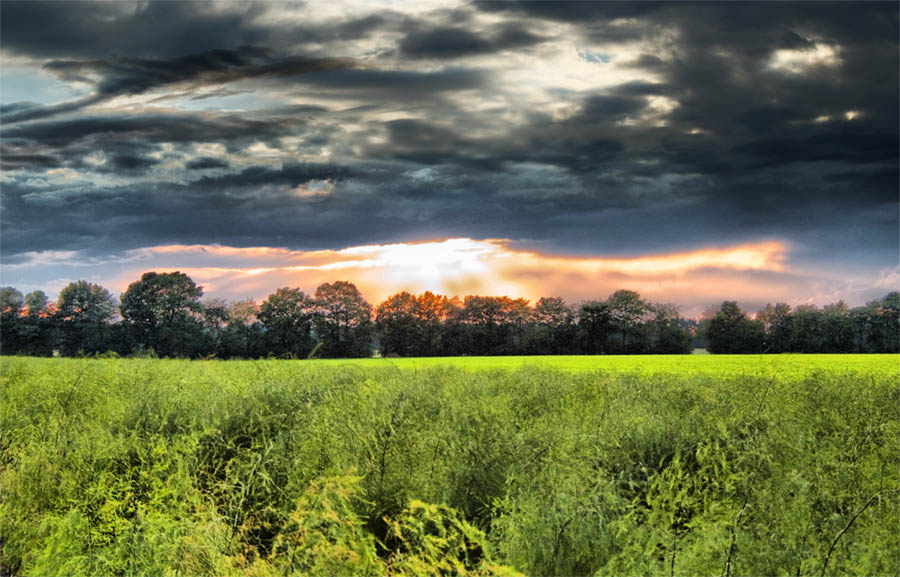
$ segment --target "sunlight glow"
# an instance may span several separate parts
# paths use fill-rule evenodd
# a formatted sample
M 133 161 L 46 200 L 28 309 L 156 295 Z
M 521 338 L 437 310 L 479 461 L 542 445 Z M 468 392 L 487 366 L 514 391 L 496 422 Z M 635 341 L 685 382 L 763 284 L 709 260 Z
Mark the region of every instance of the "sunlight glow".
M 770 68 L 783 72 L 795 74 L 803 74 L 807 69 L 817 66 L 837 66 L 841 62 L 839 57 L 840 47 L 835 45 L 817 44 L 810 49 L 801 50 L 797 49 L 780 49 L 775 51 L 769 64 Z
M 761 272 L 771 275 L 787 275 L 787 244 L 773 240 L 726 247 L 709 247 L 691 251 L 624 257 L 596 257 L 552 254 L 519 248 L 511 240 L 455 238 L 443 240 L 350 247 L 342 250 L 300 251 L 267 247 L 240 248 L 216 245 L 171 245 L 132 250 L 129 258 L 140 262 L 143 270 L 182 270 L 216 296 L 234 299 L 250 297 L 262 299 L 281 286 L 297 286 L 310 293 L 321 283 L 342 280 L 353 281 L 373 304 L 403 290 L 418 293 L 428 290 L 450 296 L 473 294 L 507 295 L 535 300 L 542 296 L 562 296 L 572 300 L 602 298 L 621 287 L 636 290 L 652 298 L 685 301 L 711 294 L 736 294 L 759 289 L 759 281 L 747 280 Z M 132 280 L 139 274 L 133 271 L 121 281 Z

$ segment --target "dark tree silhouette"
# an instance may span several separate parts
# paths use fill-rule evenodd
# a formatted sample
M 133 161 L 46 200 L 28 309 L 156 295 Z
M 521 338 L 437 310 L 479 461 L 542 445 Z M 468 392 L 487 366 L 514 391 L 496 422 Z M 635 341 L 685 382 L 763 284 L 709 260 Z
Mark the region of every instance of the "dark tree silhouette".
M 260 307 L 258 317 L 264 329 L 266 347 L 268 352 L 280 357 L 306 358 L 316 345 L 311 333 L 313 323 L 317 309 L 315 301 L 300 289 L 284 287 L 269 296 Z
M 763 323 L 748 319 L 746 315 L 739 307 L 735 301 L 724 301 L 720 310 L 710 321 L 706 332 L 709 343 L 709 352 L 714 353 L 734 354 L 739 353 L 760 353 L 764 351 L 765 337 L 765 331 Z
M 331 357 L 362 357 L 371 356 L 373 331 L 371 319 L 372 307 L 362 296 L 354 284 L 342 280 L 330 284 L 326 283 L 319 286 L 315 294 L 315 305 L 314 328 L 321 345 L 320 356 Z
M 117 303 L 111 293 L 105 287 L 82 280 L 71 283 L 62 289 L 59 295 L 56 314 L 61 330 L 60 344 L 63 354 L 71 355 L 80 352 L 91 353 L 102 352 L 112 348 L 107 341 L 109 330 L 108 323 L 117 313 Z
M 0 287 L 0 353 L 33 355 L 114 353 L 145 354 L 152 348 L 159 356 L 241 358 L 278 357 L 369 357 L 378 346 L 383 355 L 411 356 L 553 354 L 689 354 L 695 342 L 704 342 L 712 353 L 845 352 L 900 353 L 900 293 L 894 292 L 852 310 L 842 301 L 824 306 L 800 305 L 794 311 L 786 303 L 768 304 L 751 321 L 735 301 L 725 301 L 719 309 L 711 309 L 701 321 L 681 318 L 675 305 L 649 302 L 633 291 L 617 290 L 605 300 L 584 302 L 576 309 L 559 297 L 541 298 L 532 308 L 527 300 L 500 296 L 469 295 L 463 300 L 442 295 L 397 293 L 378 305 L 372 320 L 372 308 L 352 283 L 341 281 L 320 285 L 313 298 L 298 288 L 280 288 L 258 307 L 251 299 L 230 304 L 220 300 L 199 301 L 204 292 L 186 274 L 149 272 L 130 285 L 121 298 L 122 322 L 116 322 L 116 301 L 104 287 L 81 280 L 65 286 L 54 305 L 41 290 L 24 295 L 13 287 Z
M 131 284 L 121 297 L 121 314 L 133 329 L 136 342 L 147 348 L 152 348 L 161 356 L 182 356 L 195 357 L 202 353 L 197 347 L 201 340 L 201 325 L 196 316 L 202 309 L 199 299 L 203 294 L 203 289 L 195 284 L 192 279 L 183 273 L 177 271 L 172 273 L 149 272 L 142 275 L 141 280 Z

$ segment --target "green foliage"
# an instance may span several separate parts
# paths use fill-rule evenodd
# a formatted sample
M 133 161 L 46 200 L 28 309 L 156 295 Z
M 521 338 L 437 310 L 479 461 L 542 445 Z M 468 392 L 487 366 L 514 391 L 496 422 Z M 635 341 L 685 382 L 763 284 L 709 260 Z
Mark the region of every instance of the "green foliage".
M 382 573 L 382 562 L 377 556 L 374 537 L 365 531 L 363 522 L 354 509 L 354 501 L 359 490 L 359 478 L 350 476 L 320 478 L 313 481 L 299 499 L 295 508 L 285 520 L 273 542 L 271 550 L 265 558 L 259 558 L 256 550 L 248 551 L 249 557 L 258 557 L 247 569 L 253 574 L 296 575 L 377 575 Z
M 900 421 L 895 410 L 900 400 L 896 359 L 884 356 L 716 357 L 632 357 L 521 359 L 194 362 L 152 359 L 0 359 L 0 568 L 15 575 L 492 575 L 723 574 L 898 574 L 896 526 L 900 520 Z
M 725 301 L 720 310 L 709 322 L 706 331 L 709 352 L 729 354 L 742 353 L 763 353 L 765 345 L 765 328 L 763 323 L 749 319 L 739 307 L 735 301 Z
M 108 290 L 99 285 L 82 280 L 70 283 L 60 291 L 57 306 L 57 315 L 63 319 L 81 323 L 91 323 L 95 324 L 107 322 L 116 314 L 116 301 Z
M 344 281 L 337 281 L 333 283 L 324 283 L 316 289 L 315 300 L 314 329 L 321 343 L 320 356 L 333 358 L 352 357 L 371 357 L 372 323 L 371 324 L 372 307 L 363 297 L 355 285 Z
M 276 356 L 284 358 L 306 358 L 315 345 L 311 335 L 312 324 L 315 312 L 315 302 L 301 290 L 284 287 L 271 294 L 262 304 L 257 316 L 265 329 L 266 349 Z
M 768 305 L 750 321 L 734 301 L 726 301 L 716 316 L 698 321 L 680 318 L 677 305 L 644 301 L 636 291 L 618 290 L 605 301 L 584 302 L 577 311 L 560 297 L 541 298 L 533 307 L 523 298 L 468 295 L 462 300 L 426 292 L 418 296 L 405 292 L 391 296 L 373 311 L 353 283 L 341 281 L 319 285 L 313 298 L 297 288 L 281 287 L 259 306 L 252 299 L 229 304 L 216 299 L 199 302 L 203 292 L 186 274 L 147 272 L 123 293 L 120 309 L 124 322 L 114 323 L 116 301 L 105 288 L 82 280 L 67 285 L 60 293 L 56 312 L 44 293 L 37 290 L 23 297 L 14 287 L 0 287 L 0 355 L 83 356 L 109 351 L 143 358 L 151 349 L 156 356 L 172 358 L 370 358 L 377 348 L 381 357 L 475 356 L 599 354 L 690 354 L 696 345 L 715 353 L 900 353 L 900 292 L 850 310 L 842 300 L 819 309 L 813 305 L 802 305 L 792 312 L 787 304 Z
M 195 316 L 202 309 L 199 299 L 203 294 L 203 288 L 197 286 L 192 279 L 183 273 L 177 271 L 170 273 L 147 272 L 143 274 L 140 280 L 130 284 L 121 297 L 121 313 L 123 318 L 131 324 L 139 345 L 153 348 L 162 356 L 196 356 L 195 351 L 200 340 L 200 324 Z
M 437 575 L 482 576 L 514 576 L 519 574 L 513 569 L 490 562 L 486 548 L 488 544 L 484 533 L 463 520 L 457 511 L 444 505 L 434 505 L 412 500 L 407 508 L 394 520 L 388 520 L 388 539 L 396 545 L 387 561 L 387 574 L 400 576 Z

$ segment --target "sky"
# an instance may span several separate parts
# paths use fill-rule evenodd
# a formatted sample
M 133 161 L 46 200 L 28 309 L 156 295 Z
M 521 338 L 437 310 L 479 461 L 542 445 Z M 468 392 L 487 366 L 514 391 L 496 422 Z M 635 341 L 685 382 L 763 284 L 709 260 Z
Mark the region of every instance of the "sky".
M 262 298 L 284 285 L 312 292 L 319 283 L 349 279 L 373 304 L 401 290 L 522 297 L 561 296 L 573 302 L 605 298 L 616 289 L 636 290 L 652 301 L 677 303 L 688 316 L 730 299 L 753 311 L 768 302 L 861 304 L 900 288 L 899 4 L 814 2 L 791 3 L 329 2 L 1 2 L 0 7 L 0 284 L 54 295 L 69 282 L 83 278 L 119 293 L 147 270 L 187 272 L 212 298 Z

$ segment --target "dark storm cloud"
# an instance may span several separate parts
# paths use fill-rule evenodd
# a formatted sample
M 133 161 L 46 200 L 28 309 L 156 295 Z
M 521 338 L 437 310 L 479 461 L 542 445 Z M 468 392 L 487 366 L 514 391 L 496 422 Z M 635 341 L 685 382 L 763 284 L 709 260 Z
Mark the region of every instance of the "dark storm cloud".
M 261 10 L 261 5 L 243 4 L 216 5 L 208 2 L 150 2 L 138 4 L 111 2 L 16 2 L 3 2 L 3 14 L 0 24 L 3 48 L 14 53 L 38 57 L 56 58 L 62 55 L 73 57 L 129 53 L 140 55 L 161 55 L 174 56 L 259 43 L 267 38 L 266 29 L 252 24 L 253 19 Z
M 253 120 L 236 115 L 215 115 L 187 114 L 155 115 L 150 114 L 141 116 L 97 116 L 27 124 L 11 127 L 3 135 L 10 140 L 29 139 L 53 145 L 63 145 L 96 135 L 110 136 L 115 135 L 127 135 L 151 141 L 227 141 L 234 138 L 248 138 L 277 136 L 287 130 L 276 122 Z
M 3 251 L 196 242 L 322 248 L 440 236 L 529 238 L 559 250 L 615 252 L 677 248 L 767 237 L 886 250 L 896 248 L 898 150 L 898 12 L 896 3 L 731 3 L 497 2 L 413 15 L 383 12 L 315 24 L 259 17 L 276 4 L 40 4 L 4 2 L 0 30 L 4 52 L 33 59 L 63 82 L 85 81 L 92 92 L 70 102 L 4 104 L 0 163 L 9 176 L 3 187 Z M 226 97 L 245 98 L 264 109 L 253 112 L 166 112 L 144 108 L 104 112 L 97 104 L 153 91 L 154 107 L 193 98 L 214 108 Z M 525 88 L 545 81 L 532 63 L 567 50 L 589 68 L 580 87 Z M 151 185 L 70 185 L 44 175 L 51 167 L 138 179 L 144 172 L 162 173 L 164 165 L 184 166 Z M 264 142 L 267 166 L 250 166 L 248 147 Z M 197 143 L 223 144 L 229 158 L 192 150 Z M 298 156 L 325 152 L 333 163 L 291 163 Z M 335 184 L 326 194 L 305 194 L 303 187 L 320 180 Z M 773 58 L 780 49 L 799 61 L 780 66 Z M 101 168 L 89 156 L 97 151 L 107 156 Z M 596 76 L 598 88 L 583 87 Z
M 748 155 L 757 166 L 801 162 L 834 161 L 853 164 L 890 163 L 900 157 L 900 144 L 895 133 L 844 134 L 840 133 L 825 133 L 798 139 L 776 138 L 750 142 L 740 147 L 737 152 Z
M 147 148 L 148 144 L 205 142 L 220 143 L 236 149 L 256 141 L 276 141 L 278 137 L 295 133 L 302 121 L 297 119 L 250 119 L 237 115 L 196 113 L 190 114 L 127 116 L 99 116 L 25 123 L 6 128 L 2 134 L 5 146 L 21 150 L 43 150 L 55 158 L 72 160 L 95 151 L 116 152 L 122 149 Z
M 184 56 L 168 60 L 156 60 L 132 58 L 122 58 L 110 61 L 102 60 L 85 61 L 55 60 L 46 63 L 43 68 L 68 82 L 82 82 L 95 85 L 94 95 L 58 105 L 42 106 L 15 103 L 4 110 L 4 121 L 9 122 L 22 122 L 70 112 L 122 95 L 136 95 L 154 89 L 177 84 L 187 84 L 196 87 L 234 82 L 250 78 L 289 77 L 320 71 L 351 67 L 355 64 L 348 59 L 328 58 L 316 59 L 301 57 L 276 57 L 268 50 L 246 45 L 236 50 L 217 50 Z
M 269 6 L 260 2 L 212 2 L 196 0 L 188 2 L 151 1 L 142 3 L 69 1 L 35 2 L 29 1 L 4 1 L 0 31 L 4 49 L 13 53 L 41 58 L 94 58 L 128 54 L 133 56 L 163 59 L 218 50 L 234 50 L 241 46 L 263 45 L 285 50 L 297 44 L 352 40 L 366 37 L 382 29 L 397 29 L 410 25 L 410 19 L 387 11 L 346 20 L 314 25 L 291 19 L 280 22 L 261 24 L 257 20 Z M 316 12 L 316 6 L 293 3 L 285 6 Z
M 462 26 L 444 26 L 415 31 L 406 36 L 400 43 L 400 49 L 403 54 L 415 58 L 454 58 L 464 56 L 484 54 L 532 46 L 545 40 L 540 36 L 536 35 L 520 24 L 516 23 L 508 23 L 486 33 L 477 33 Z
M 329 164 L 294 163 L 285 163 L 279 170 L 261 166 L 253 166 L 234 174 L 205 177 L 191 184 L 191 188 L 216 191 L 242 189 L 251 189 L 258 186 L 267 185 L 285 185 L 293 187 L 307 183 L 312 180 L 325 180 L 342 179 L 347 177 L 352 173 L 348 168 Z
M 525 1 L 479 1 L 474 3 L 482 10 L 500 12 L 511 12 L 544 19 L 576 23 L 591 23 L 619 18 L 631 18 L 645 15 L 665 6 L 666 2 L 622 2 L 618 1 L 600 2 L 560 1 Z
M 309 201 L 298 196 L 294 189 L 311 181 L 339 181 L 351 174 L 346 168 L 328 164 L 292 163 L 276 169 L 257 165 L 233 174 L 202 178 L 187 184 L 160 183 L 100 188 L 87 186 L 64 188 L 45 184 L 37 188 L 18 183 L 6 184 L 2 190 L 3 211 L 0 238 L 7 254 L 66 246 L 100 251 L 173 242 L 216 242 L 246 244 L 260 243 L 271 234 L 286 235 L 284 241 L 309 238 L 322 232 L 332 236 L 344 233 L 328 215 L 345 214 L 340 202 L 327 202 L 312 212 Z M 118 161 L 127 165 L 141 162 L 119 157 Z M 219 241 L 202 240 L 214 235 Z M 329 224 L 317 222 L 320 217 Z
M 481 71 L 466 69 L 453 69 L 431 72 L 356 69 L 358 63 L 346 58 L 275 57 L 269 50 L 247 46 L 236 50 L 218 50 L 166 60 L 123 58 L 112 61 L 99 60 L 89 61 L 53 60 L 44 65 L 44 69 L 67 81 L 95 84 L 94 94 L 77 100 L 56 105 L 43 106 L 30 103 L 14 103 L 4 107 L 3 116 L 6 122 L 13 123 L 34 120 L 71 112 L 123 95 L 135 95 L 168 86 L 175 86 L 188 91 L 204 87 L 250 79 L 279 78 L 286 84 L 303 84 L 324 90 L 377 91 L 383 98 L 421 98 L 431 94 L 478 88 L 485 84 L 485 76 Z
M 217 84 L 261 77 L 287 77 L 311 72 L 352 66 L 353 62 L 347 59 L 328 58 L 318 59 L 299 57 L 276 57 L 268 50 L 251 46 L 245 46 L 235 50 L 216 50 L 184 56 L 168 60 L 125 58 L 109 61 L 51 61 L 44 65 L 44 69 L 56 74 L 65 80 L 90 82 L 90 74 L 97 74 L 101 79 L 97 86 L 98 96 L 109 97 L 124 94 L 139 94 L 151 89 L 177 83 Z
M 450 163 L 500 171 L 505 164 L 526 162 L 549 163 L 577 173 L 608 170 L 610 161 L 619 156 L 625 147 L 621 139 L 626 132 L 614 126 L 615 122 L 640 112 L 647 106 L 643 98 L 627 96 L 597 95 L 584 100 L 579 113 L 564 121 L 558 122 L 546 117 L 534 118 L 531 123 L 511 129 L 510 133 L 502 138 L 474 138 L 466 135 L 464 130 L 415 119 L 402 119 L 386 123 L 388 139 L 386 143 L 368 149 L 368 153 L 378 157 L 408 160 L 428 165 Z
M 212 157 L 202 157 L 188 162 L 185 166 L 188 170 L 194 170 L 215 169 L 220 168 L 225 169 L 230 167 L 229 163 L 220 159 Z
M 117 171 L 132 171 L 145 170 L 159 163 L 159 160 L 151 158 L 134 155 L 123 154 L 113 156 L 110 162 L 110 169 Z

